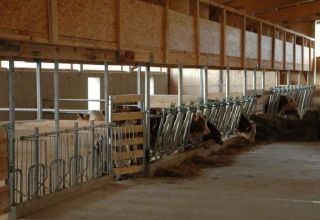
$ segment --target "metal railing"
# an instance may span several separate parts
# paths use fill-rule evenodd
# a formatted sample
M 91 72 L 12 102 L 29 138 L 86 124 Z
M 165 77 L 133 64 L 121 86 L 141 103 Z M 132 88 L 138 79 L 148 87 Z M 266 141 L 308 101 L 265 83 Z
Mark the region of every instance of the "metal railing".
M 74 128 L 57 132 L 39 134 L 39 129 L 35 127 L 34 135 L 23 137 L 15 141 L 15 203 L 19 203 L 59 191 L 66 188 L 76 185 L 101 176 L 111 174 L 113 166 L 112 160 L 113 138 L 119 137 L 118 130 L 122 130 L 118 126 L 112 125 L 96 125 L 92 122 L 90 126 L 78 128 L 78 124 L 76 121 Z
M 300 116 L 304 114 L 309 108 L 312 96 L 312 94 L 315 90 L 315 86 L 311 85 L 292 85 L 288 86 L 282 86 L 276 87 L 271 89 L 268 103 L 268 107 L 266 110 L 266 114 L 269 116 L 274 116 L 279 115 L 279 109 L 280 97 L 284 95 L 290 95 L 296 103 L 298 105 L 298 109 Z
M 197 105 L 198 106 L 191 105 L 187 107 L 173 107 L 162 110 L 159 126 L 155 143 L 151 150 L 152 156 L 154 158 L 159 158 L 162 154 L 168 155 L 174 153 L 172 152 L 183 150 L 184 147 L 192 145 L 189 135 L 193 116 L 199 112 L 204 116 L 206 121 L 210 122 L 218 129 L 222 136 L 228 137 L 236 132 L 240 120 L 241 114 L 249 120 L 252 113 L 253 107 L 256 101 L 255 97 L 244 97 L 242 98 L 230 99 L 222 101 L 212 101 L 205 105 L 201 104 Z

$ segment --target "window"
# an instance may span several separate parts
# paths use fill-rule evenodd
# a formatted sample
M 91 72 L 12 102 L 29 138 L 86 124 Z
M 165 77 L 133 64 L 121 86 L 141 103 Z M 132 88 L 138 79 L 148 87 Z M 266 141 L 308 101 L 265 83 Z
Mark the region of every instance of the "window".
M 155 95 L 155 82 L 154 77 L 151 77 L 150 80 L 150 95 Z
M 100 100 L 100 78 L 98 77 L 89 77 L 88 80 L 88 99 L 91 100 Z M 100 101 L 88 101 L 88 110 L 100 110 Z

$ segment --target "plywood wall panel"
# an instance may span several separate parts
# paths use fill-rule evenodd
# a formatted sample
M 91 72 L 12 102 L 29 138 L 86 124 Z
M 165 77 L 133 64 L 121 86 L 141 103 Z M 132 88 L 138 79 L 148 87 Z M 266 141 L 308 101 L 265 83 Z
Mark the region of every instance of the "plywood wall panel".
M 193 22 L 193 17 L 171 10 L 170 9 L 168 14 L 169 22 L 169 48 L 173 50 L 192 52 L 194 51 L 194 43 Z
M 236 57 L 240 57 L 241 53 L 241 48 L 240 50 L 241 44 L 241 30 L 238 28 L 233 27 L 229 26 L 226 26 L 226 54 L 227 56 Z
M 272 57 L 272 38 L 267 36 L 262 36 L 262 44 L 261 48 L 262 46 L 261 55 L 261 59 L 267 61 L 271 61 Z
M 58 0 L 58 16 L 59 32 L 60 36 L 92 40 L 111 42 L 116 42 L 116 19 L 115 0 L 97 0 L 93 1 L 81 0 Z
M 47 0 L 0 0 L 0 13 L 1 17 L 0 22 L 0 33 L 13 34 L 27 36 L 35 36 L 39 37 L 48 38 L 48 7 Z
M 293 63 L 293 44 L 290 42 L 286 42 L 286 62 L 289 63 Z
M 162 49 L 163 35 L 163 9 L 161 6 L 144 2 L 137 0 L 123 0 L 120 5 L 121 11 L 121 48 L 140 48 L 148 50 L 153 49 Z
M 253 59 L 257 59 L 258 57 L 258 34 L 253 32 L 247 31 L 246 32 L 246 37 L 245 41 L 246 45 L 245 50 L 245 57 L 248 58 Z
M 221 38 L 221 27 L 220 23 L 203 19 L 200 19 L 200 51 L 201 53 L 214 54 L 220 54 L 220 48 L 221 42 L 220 44 Z
M 275 39 L 275 61 L 279 62 L 283 62 L 283 41 L 278 39 Z
M 309 70 L 309 47 L 305 46 L 304 47 L 304 54 L 303 58 L 304 62 L 304 70 Z

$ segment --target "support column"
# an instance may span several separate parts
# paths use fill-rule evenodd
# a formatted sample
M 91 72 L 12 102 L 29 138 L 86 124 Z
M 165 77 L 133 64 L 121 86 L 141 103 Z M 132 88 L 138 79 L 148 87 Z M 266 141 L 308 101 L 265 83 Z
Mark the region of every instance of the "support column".
M 262 90 L 264 94 L 265 88 L 265 70 L 263 70 L 262 73 Z
M 287 77 L 286 81 L 288 82 L 286 82 L 287 86 L 290 86 L 290 83 L 291 73 L 289 69 L 287 72 Z
M 308 70 L 307 75 L 307 85 L 310 85 L 310 72 Z
M 223 93 L 223 87 L 224 79 L 223 81 L 224 75 L 224 71 L 222 68 L 219 73 L 219 93 Z
M 104 101 L 105 117 L 105 124 L 109 123 L 110 122 L 109 111 L 109 74 L 108 65 L 106 62 L 104 65 L 104 95 L 105 103 Z
M 301 85 L 301 73 L 302 75 L 301 71 L 301 69 L 298 74 L 298 85 Z
M 257 94 L 257 74 L 256 69 L 254 69 L 253 74 L 253 96 L 256 96 Z
M 200 70 L 200 98 L 204 103 L 204 70 L 202 67 Z
M 36 66 L 36 90 L 37 108 L 37 120 L 42 120 L 43 116 L 42 107 L 42 100 L 41 83 L 41 61 L 37 61 Z
M 54 155 L 55 159 L 58 159 L 59 157 L 59 141 L 60 137 L 59 136 L 60 127 L 59 120 L 60 120 L 59 113 L 59 63 L 56 61 L 55 60 L 54 67 L 54 113 L 55 127 L 55 131 L 57 134 L 56 133 L 55 146 Z
M 14 83 L 14 60 L 11 59 L 9 62 L 8 80 L 9 108 L 9 126 L 8 130 L 9 146 L 9 189 L 10 193 L 9 198 L 9 204 L 10 208 L 9 219 L 15 219 L 16 217 L 15 200 L 15 178 L 14 174 L 15 166 L 15 157 L 14 159 L 15 151 L 15 104 Z
M 231 68 L 227 67 L 226 72 L 226 87 L 225 94 L 225 98 L 228 99 L 230 98 L 230 69 Z
M 204 104 L 208 104 L 208 68 L 206 65 L 203 70 L 203 78 L 202 76 L 203 80 L 203 102 Z
M 279 80 L 280 76 L 279 78 L 279 72 L 277 69 L 275 72 L 275 85 L 276 87 L 279 86 L 280 83 L 279 82 L 280 78 Z
M 179 66 L 178 82 L 178 107 L 182 107 L 183 103 L 183 67 L 181 66 Z
M 144 126 L 144 152 L 145 150 L 144 164 L 148 163 L 147 158 L 150 156 L 148 156 L 150 148 L 150 79 L 151 75 L 150 70 L 150 64 L 148 64 L 146 65 L 145 76 L 145 90 L 144 109 L 145 113 Z
M 141 95 L 141 67 L 139 64 L 137 71 L 137 94 L 140 95 Z M 141 110 L 142 108 L 142 104 L 143 103 L 139 102 L 138 105 Z
M 243 83 L 242 83 L 243 85 L 242 90 L 243 88 L 242 94 L 243 96 L 247 96 L 247 69 L 244 69 L 243 72 Z

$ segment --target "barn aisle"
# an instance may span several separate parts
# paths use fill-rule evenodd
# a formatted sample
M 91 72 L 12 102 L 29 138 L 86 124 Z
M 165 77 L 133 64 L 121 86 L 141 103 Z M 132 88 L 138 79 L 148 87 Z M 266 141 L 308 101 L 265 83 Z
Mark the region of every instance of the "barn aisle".
M 236 163 L 230 167 L 205 169 L 203 175 L 194 179 L 159 178 L 122 182 L 113 187 L 102 189 L 80 197 L 74 200 L 65 202 L 48 210 L 44 210 L 26 218 L 86 219 L 149 219 L 229 219 L 250 219 L 255 220 L 268 219 L 301 219 L 306 220 L 319 219 L 320 213 L 320 142 L 315 143 L 277 143 L 261 146 L 254 150 L 239 156 Z

